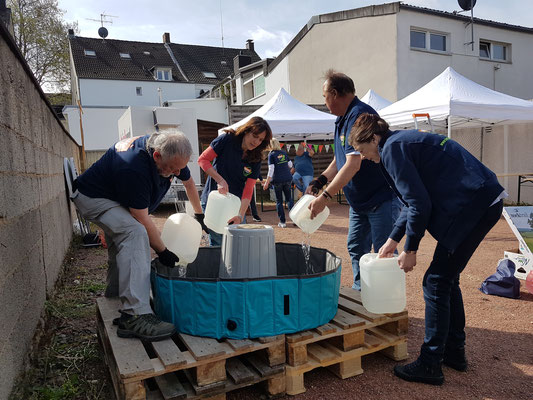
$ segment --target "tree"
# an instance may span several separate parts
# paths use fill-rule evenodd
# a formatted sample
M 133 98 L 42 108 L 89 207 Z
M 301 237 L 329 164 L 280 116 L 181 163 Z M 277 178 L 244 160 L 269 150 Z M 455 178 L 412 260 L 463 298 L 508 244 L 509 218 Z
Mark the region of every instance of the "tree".
M 57 91 L 68 91 L 70 86 L 70 68 L 68 38 L 67 34 L 69 29 L 77 30 L 77 23 L 69 24 L 63 20 L 64 11 L 59 8 L 57 0 L 8 0 L 7 4 L 11 9 L 16 43 L 29 65 L 35 77 L 41 86 L 49 89 L 53 88 Z

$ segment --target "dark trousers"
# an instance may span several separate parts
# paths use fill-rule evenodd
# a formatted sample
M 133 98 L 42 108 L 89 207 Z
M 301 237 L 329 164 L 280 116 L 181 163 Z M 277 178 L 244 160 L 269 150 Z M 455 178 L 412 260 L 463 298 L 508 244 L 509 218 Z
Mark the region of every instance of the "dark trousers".
M 276 206 L 278 215 L 280 222 L 285 223 L 286 221 L 283 205 L 283 196 L 284 194 L 288 206 L 289 212 L 293 205 L 293 200 L 291 188 L 291 180 L 286 182 L 278 183 L 273 184 L 275 193 L 276 201 Z
M 255 196 L 255 192 L 253 190 L 252 195 L 252 197 L 250 201 L 250 208 L 252 216 L 254 217 L 258 216 L 258 212 L 256 204 Z
M 423 363 L 434 366 L 440 365 L 445 351 L 453 351 L 464 347 L 465 341 L 465 315 L 461 291 L 459 284 L 460 275 L 478 246 L 486 235 L 498 221 L 502 213 L 503 201 L 500 201 L 489 208 L 474 228 L 452 254 L 438 243 L 434 253 L 433 259 L 423 278 L 423 289 L 425 304 L 425 336 L 421 351 L 420 358 Z

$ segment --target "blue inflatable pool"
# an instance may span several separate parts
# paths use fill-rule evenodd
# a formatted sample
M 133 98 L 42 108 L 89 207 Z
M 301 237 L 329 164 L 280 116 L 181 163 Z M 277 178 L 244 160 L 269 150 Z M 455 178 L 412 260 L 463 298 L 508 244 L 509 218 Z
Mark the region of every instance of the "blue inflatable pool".
M 211 247 L 201 248 L 195 262 L 188 265 L 186 277 L 179 277 L 178 268 L 168 268 L 159 263 L 157 259 L 152 263 L 152 283 L 155 311 L 163 320 L 173 323 L 179 332 L 205 337 L 241 339 L 292 333 L 317 327 L 328 322 L 336 315 L 338 302 L 341 268 L 341 259 L 325 249 L 311 247 L 309 265 L 307 265 L 300 245 L 294 244 L 276 243 L 277 276 L 273 277 L 248 279 L 222 279 L 218 277 L 221 253 L 219 247 Z

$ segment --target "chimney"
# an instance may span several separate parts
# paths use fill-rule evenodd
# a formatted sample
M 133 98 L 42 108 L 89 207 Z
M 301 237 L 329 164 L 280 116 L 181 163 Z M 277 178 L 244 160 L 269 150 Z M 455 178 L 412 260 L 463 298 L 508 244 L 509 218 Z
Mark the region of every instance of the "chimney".
M 234 73 L 236 76 L 239 72 L 239 69 L 247 65 L 251 64 L 251 56 L 247 55 L 238 55 L 233 58 L 234 63 Z
M 172 42 L 170 40 L 170 33 L 166 32 L 163 35 L 163 43 L 168 43 Z
M 70 38 L 74 38 L 75 36 L 74 30 L 72 29 L 68 29 L 68 37 Z
M 3 22 L 7 29 L 14 38 L 14 29 L 12 21 L 12 13 L 10 8 L 7 8 L 6 4 L 6 0 L 0 0 L 0 23 L 2 23 Z
M 252 39 L 248 39 L 246 42 L 246 49 L 252 51 L 254 51 L 254 41 Z

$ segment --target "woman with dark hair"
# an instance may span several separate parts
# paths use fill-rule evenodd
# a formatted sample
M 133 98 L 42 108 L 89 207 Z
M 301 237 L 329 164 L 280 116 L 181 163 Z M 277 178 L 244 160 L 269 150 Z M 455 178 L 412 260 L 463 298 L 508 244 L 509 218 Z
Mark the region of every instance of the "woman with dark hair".
M 255 183 L 259 175 L 262 153 L 267 148 L 272 137 L 272 132 L 267 122 L 262 117 L 254 117 L 235 130 L 230 129 L 212 141 L 210 145 L 199 157 L 198 164 L 208 176 L 201 199 L 204 210 L 207 203 L 209 192 L 218 189 L 221 194 L 231 193 L 242 199 L 239 214 L 229 220 L 227 224 L 239 224 L 245 221 L 245 213 L 249 205 Z M 210 245 L 215 246 L 221 245 L 222 235 L 215 232 L 210 232 Z
M 387 241 L 379 250 L 379 257 L 392 257 L 401 239 L 405 236 L 404 250 L 398 257 L 399 267 L 408 273 L 416 266 L 418 245 L 426 230 L 437 240 L 437 245 L 431 262 L 423 277 L 423 291 L 425 303 L 425 336 L 418 359 L 412 363 L 394 368 L 394 373 L 403 380 L 439 385 L 444 382 L 441 363 L 459 371 L 466 371 L 468 363 L 465 354 L 465 314 L 460 286 L 460 276 L 477 247 L 501 216 L 503 199 L 508 195 L 498 181 L 495 174 L 456 142 L 442 135 L 414 130 L 390 131 L 387 123 L 377 115 L 362 114 L 356 122 L 349 137 L 350 143 L 364 158 L 379 164 L 383 175 L 404 205 L 403 209 Z

